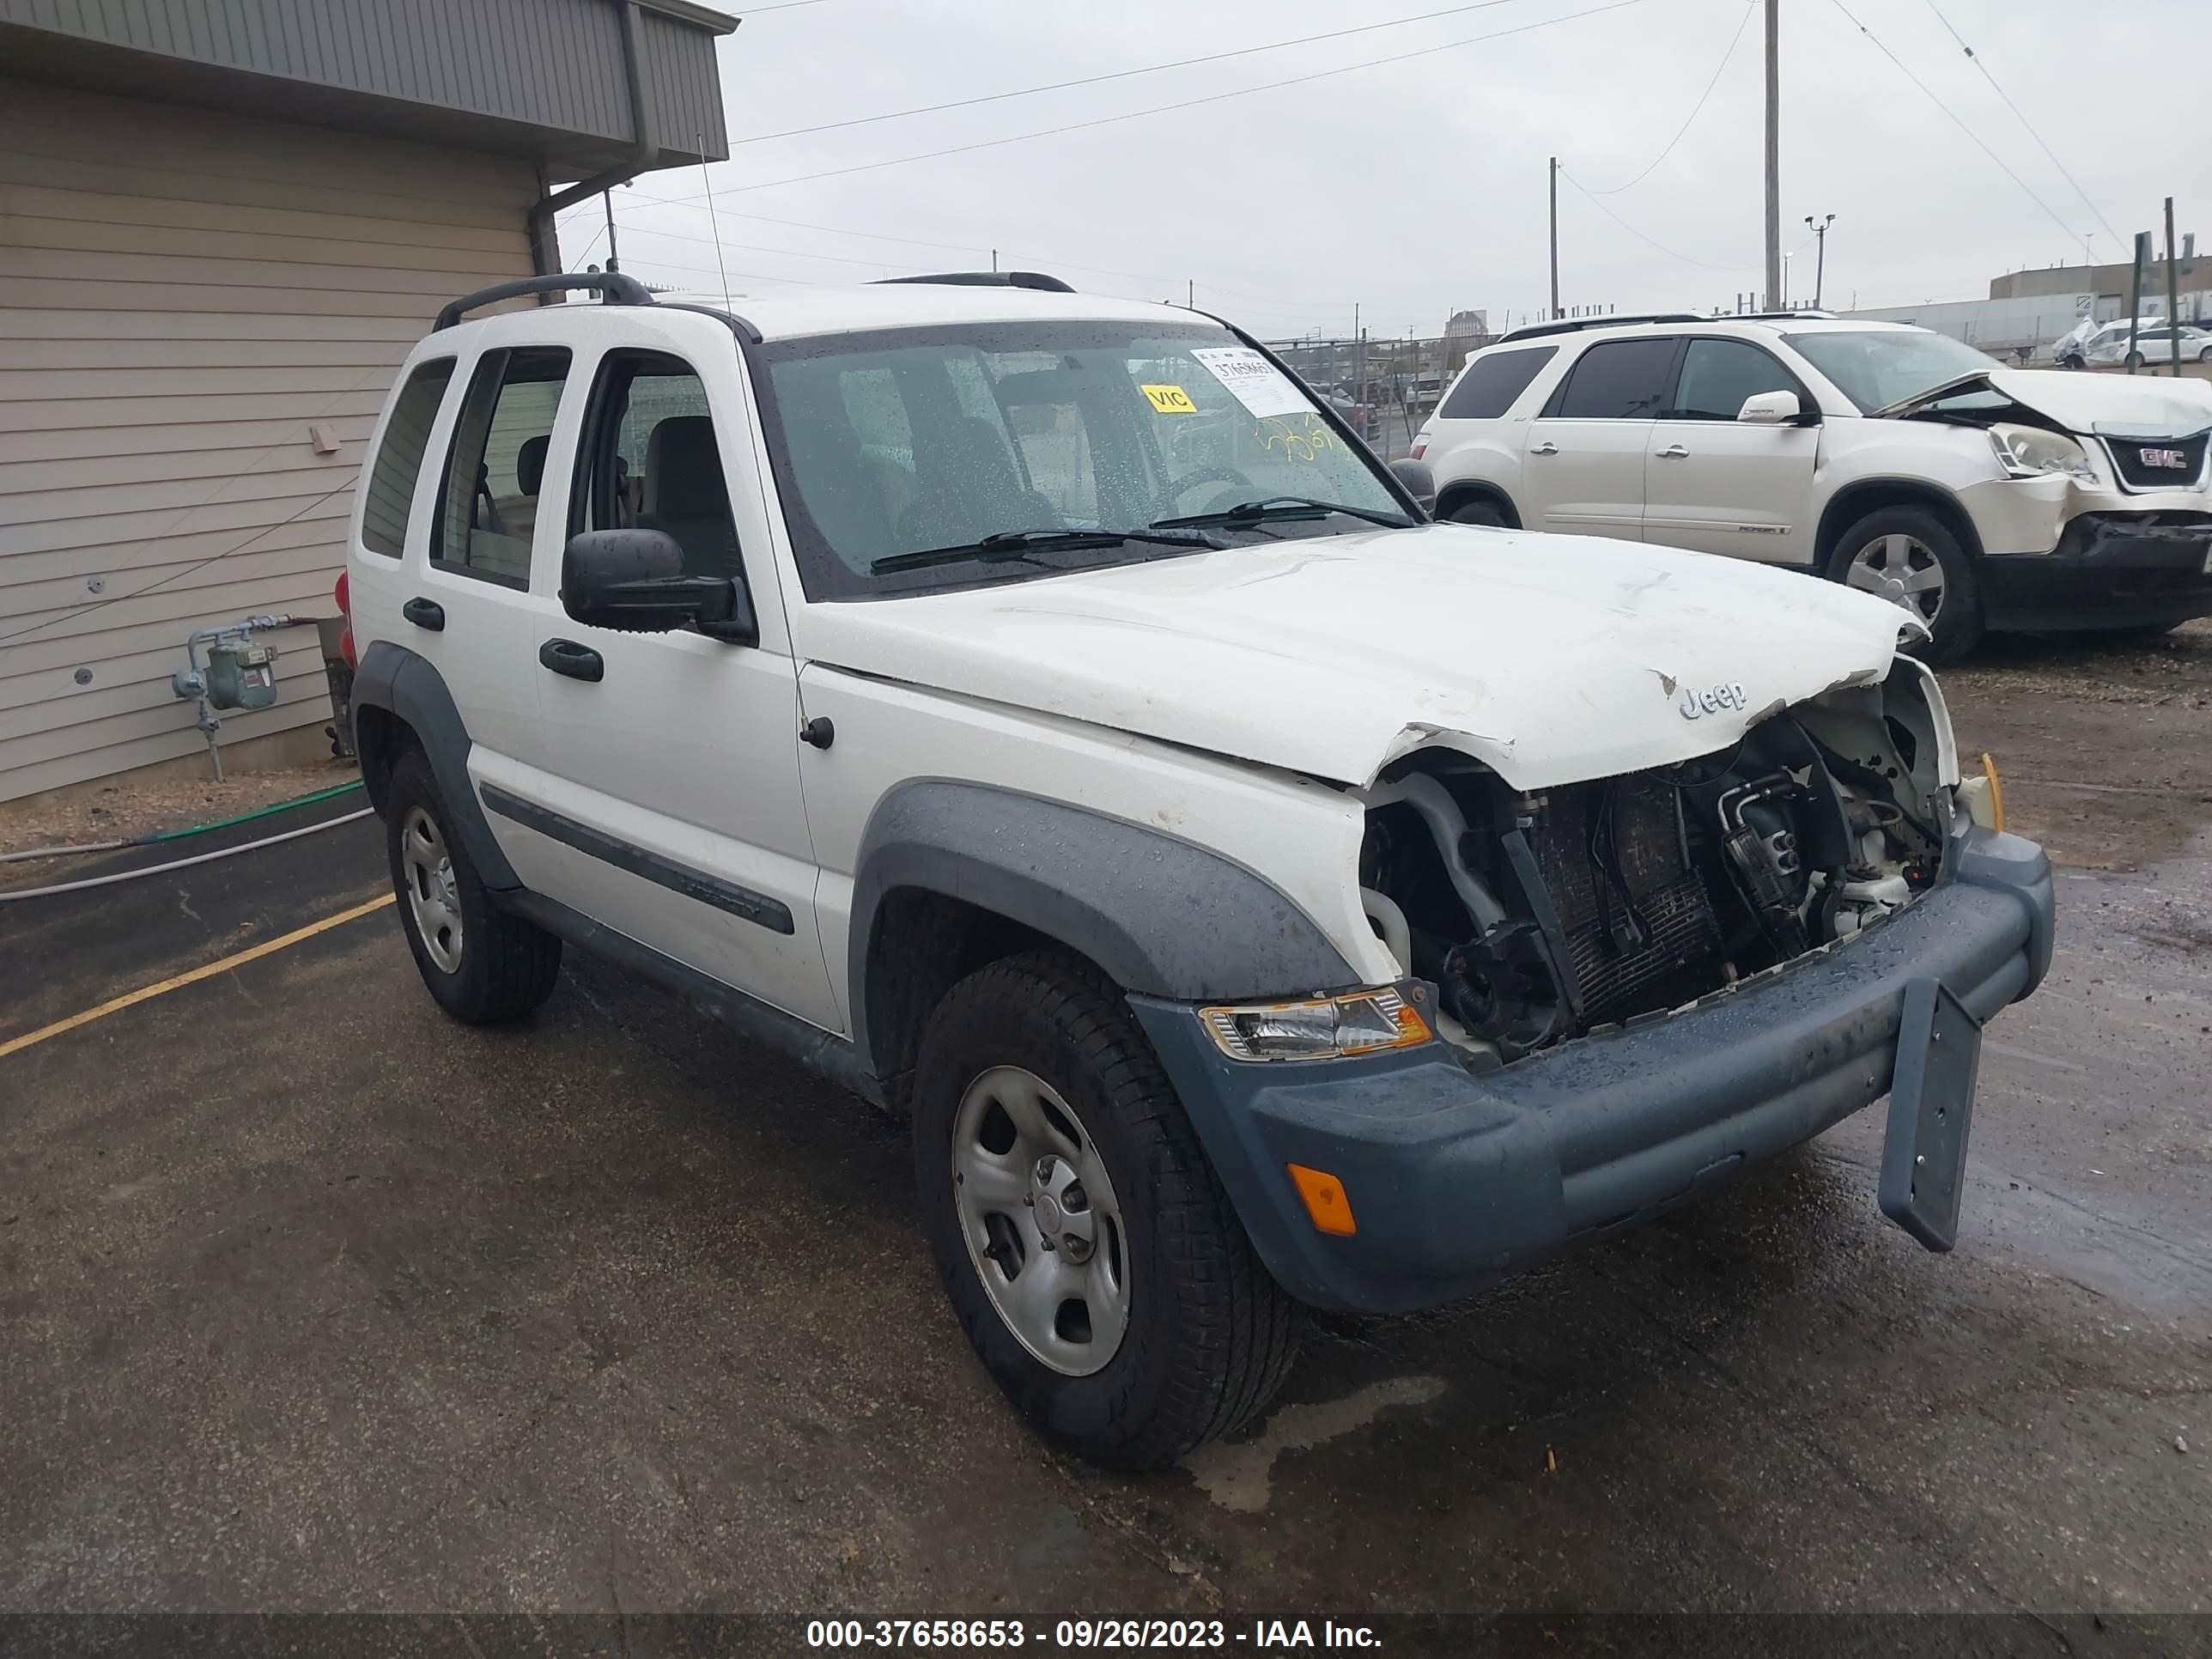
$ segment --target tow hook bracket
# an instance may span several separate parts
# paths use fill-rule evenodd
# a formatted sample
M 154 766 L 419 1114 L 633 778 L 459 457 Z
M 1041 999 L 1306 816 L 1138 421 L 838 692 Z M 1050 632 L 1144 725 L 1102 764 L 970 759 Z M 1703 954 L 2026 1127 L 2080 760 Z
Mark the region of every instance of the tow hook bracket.
M 1982 1024 L 1939 981 L 1923 978 L 1907 984 L 1904 994 L 1879 1192 L 1882 1212 L 1933 1252 L 1948 1252 L 1955 1246 L 1966 1170 L 1966 1158 L 1982 1037 Z

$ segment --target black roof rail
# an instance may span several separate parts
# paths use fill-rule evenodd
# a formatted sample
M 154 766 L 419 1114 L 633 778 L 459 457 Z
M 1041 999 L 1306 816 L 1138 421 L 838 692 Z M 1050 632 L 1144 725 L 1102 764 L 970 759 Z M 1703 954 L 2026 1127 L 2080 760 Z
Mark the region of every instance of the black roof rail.
M 1059 293 L 1076 293 L 1072 285 L 1054 276 L 1036 271 L 1012 270 L 925 274 L 877 280 L 878 284 L 917 283 L 967 286 L 1008 287 Z
M 653 305 L 653 295 L 635 278 L 619 271 L 573 274 L 556 274 L 516 280 L 477 290 L 447 304 L 438 313 L 432 331 L 441 331 L 458 325 L 466 313 L 511 298 L 580 289 L 599 291 L 605 303 L 625 305 Z
M 1802 307 L 1790 310 L 1765 311 L 1741 313 L 1727 313 L 1711 319 L 1716 321 L 1746 320 L 1837 320 L 1837 313 L 1823 309 Z
M 1672 313 L 1626 315 L 1615 314 L 1563 320 L 1526 326 L 1504 334 L 1497 343 L 1607 327 L 1704 321 L 1708 320 L 1692 313 Z

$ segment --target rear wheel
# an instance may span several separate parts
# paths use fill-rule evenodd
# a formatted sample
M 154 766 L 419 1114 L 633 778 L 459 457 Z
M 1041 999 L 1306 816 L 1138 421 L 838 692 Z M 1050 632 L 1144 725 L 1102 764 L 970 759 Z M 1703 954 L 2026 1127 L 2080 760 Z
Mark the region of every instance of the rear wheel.
M 1127 1001 L 1086 963 L 1040 952 L 986 966 L 952 988 L 933 1014 L 915 1067 L 913 1133 L 922 1219 L 946 1293 L 984 1365 L 1021 1413 L 1047 1438 L 1100 1465 L 1131 1469 L 1165 1465 L 1262 1411 L 1291 1366 L 1301 1327 L 1298 1310 L 1262 1267 Z
M 2200 362 L 2208 363 L 2212 363 L 2212 345 L 2208 345 L 2199 351 L 2197 359 Z
M 487 1024 L 514 1018 L 541 1005 L 555 987 L 561 959 L 561 941 L 534 925 L 495 907 L 453 828 L 453 818 L 421 750 L 410 749 L 394 766 L 385 807 L 389 861 L 404 931 L 427 988 L 446 1012 L 467 1024 Z
M 1934 662 L 1953 661 L 1972 648 L 1984 633 L 1980 600 L 1972 568 L 1956 537 L 1936 514 L 1923 507 L 1906 506 L 1879 509 L 1849 526 L 1832 553 L 1827 570 L 1830 578 L 1884 597 L 1923 623 L 1930 629 L 1930 641 L 1912 649 Z
M 2141 351 L 2130 351 L 2126 355 L 2124 366 L 2131 369 L 2144 368 L 2147 360 Z

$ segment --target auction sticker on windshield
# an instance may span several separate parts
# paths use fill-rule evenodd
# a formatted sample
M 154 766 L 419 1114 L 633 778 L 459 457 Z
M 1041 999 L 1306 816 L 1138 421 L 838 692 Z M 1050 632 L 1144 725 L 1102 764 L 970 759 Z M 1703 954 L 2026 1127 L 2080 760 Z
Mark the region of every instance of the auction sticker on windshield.
M 1312 406 L 1299 388 L 1257 351 L 1247 347 L 1193 348 L 1190 355 L 1200 363 L 1254 416 L 1263 417 L 1309 412 Z
M 1196 405 L 1183 388 L 1178 386 L 1146 384 L 1139 386 L 1156 412 L 1161 414 L 1194 414 L 1198 412 Z

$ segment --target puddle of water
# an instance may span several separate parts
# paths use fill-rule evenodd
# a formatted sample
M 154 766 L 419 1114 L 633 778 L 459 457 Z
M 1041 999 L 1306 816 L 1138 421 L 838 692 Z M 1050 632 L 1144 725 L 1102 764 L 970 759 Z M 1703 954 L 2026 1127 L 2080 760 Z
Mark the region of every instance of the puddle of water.
M 1372 1383 L 1338 1401 L 1285 1406 L 1273 1412 L 1255 1439 L 1234 1444 L 1217 1443 L 1201 1448 L 1184 1461 L 1185 1468 L 1215 1504 L 1236 1512 L 1258 1513 L 1268 1507 L 1274 1463 L 1285 1452 L 1309 1449 L 1363 1429 L 1387 1409 L 1423 1405 L 1439 1397 L 1447 1387 L 1441 1377 L 1424 1375 L 1390 1378 Z

